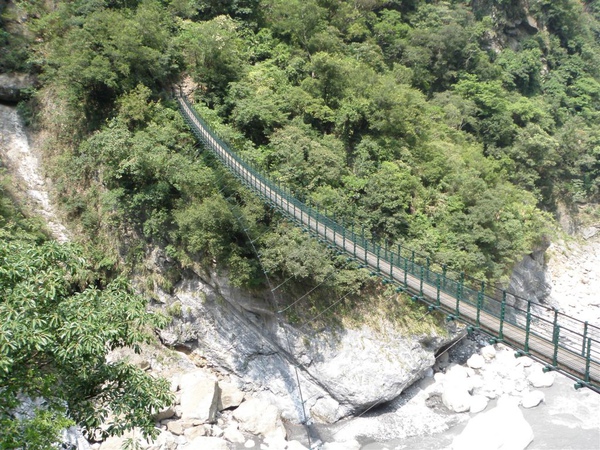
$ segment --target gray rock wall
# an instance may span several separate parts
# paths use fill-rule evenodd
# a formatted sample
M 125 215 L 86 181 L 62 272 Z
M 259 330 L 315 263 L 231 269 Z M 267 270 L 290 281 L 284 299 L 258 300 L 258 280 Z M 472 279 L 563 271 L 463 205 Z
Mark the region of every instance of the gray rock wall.
M 183 347 L 192 355 L 239 377 L 248 389 L 262 390 L 261 395 L 279 407 L 283 418 L 297 422 L 303 421 L 305 411 L 307 417 L 323 422 L 334 422 L 346 416 L 394 399 L 419 378 L 435 363 L 434 352 L 449 339 L 441 336 L 403 336 L 390 328 L 384 335 L 368 328 L 310 331 L 293 328 L 274 315 L 268 301 L 259 297 L 253 297 L 230 286 L 226 278 L 213 273 L 202 276 L 193 276 L 179 282 L 170 295 L 161 292 L 160 299 L 167 311 L 174 304 L 179 315 L 168 328 L 162 331 L 161 338 L 168 346 Z M 303 389 L 300 393 L 297 380 Z M 300 395 L 304 401 L 304 411 Z
M 0 102 L 11 103 L 16 103 L 23 99 L 23 90 L 32 88 L 34 85 L 34 79 L 30 74 L 14 73 L 0 73 Z
M 549 242 L 541 245 L 529 254 L 524 257 L 521 261 L 514 266 L 507 291 L 524 299 L 528 299 L 536 303 L 546 303 L 550 296 L 552 289 L 552 279 L 550 274 L 547 270 L 545 259 L 545 253 L 549 246 Z M 526 309 L 526 304 L 516 304 L 516 306 L 522 309 Z M 514 304 L 516 303 L 514 297 L 509 303 Z

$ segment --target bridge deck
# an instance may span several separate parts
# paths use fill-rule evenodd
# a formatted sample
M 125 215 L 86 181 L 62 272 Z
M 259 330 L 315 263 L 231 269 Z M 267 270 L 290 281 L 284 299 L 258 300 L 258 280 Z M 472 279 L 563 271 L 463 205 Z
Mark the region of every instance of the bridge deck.
M 509 320 L 505 313 L 507 304 L 489 298 L 481 293 L 474 302 L 462 297 L 463 287 L 457 284 L 454 296 L 441 287 L 447 281 L 438 274 L 431 281 L 429 267 L 425 278 L 423 267 L 416 265 L 420 270 L 420 276 L 416 276 L 414 259 L 410 271 L 407 266 L 408 260 L 397 255 L 397 264 L 393 264 L 394 256 L 381 258 L 381 248 L 358 239 L 354 233 L 349 233 L 341 227 L 285 193 L 251 168 L 216 138 L 185 99 L 178 97 L 181 110 L 188 123 L 198 138 L 202 140 L 242 182 L 307 230 L 324 239 L 392 281 L 417 298 L 425 301 L 432 307 L 449 314 L 449 318 L 461 320 L 484 331 L 499 340 L 548 364 L 549 368 L 560 371 L 578 380 L 578 387 L 586 386 L 600 393 L 600 330 L 590 326 L 593 332 L 588 332 L 587 322 L 580 332 L 569 321 L 562 329 L 555 312 L 553 321 L 531 313 L 529 303 L 527 311 L 512 308 L 513 317 Z M 488 302 L 497 301 L 499 313 L 488 312 L 483 304 L 484 300 Z

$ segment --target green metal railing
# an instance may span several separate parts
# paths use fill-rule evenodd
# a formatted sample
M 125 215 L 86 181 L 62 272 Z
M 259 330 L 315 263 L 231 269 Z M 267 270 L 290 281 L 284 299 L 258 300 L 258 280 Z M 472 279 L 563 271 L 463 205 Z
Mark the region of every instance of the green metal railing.
M 479 329 L 490 335 L 494 341 L 504 342 L 518 350 L 516 356 L 529 355 L 546 363 L 546 370 L 558 370 L 576 379 L 576 388 L 588 387 L 600 393 L 600 328 L 492 286 L 462 274 L 455 273 L 410 249 L 398 246 L 394 248 L 383 247 L 365 237 L 364 232 L 358 233 L 341 225 L 315 208 L 300 201 L 284 187 L 271 181 L 259 168 L 230 149 L 200 116 L 185 97 L 178 96 L 177 100 L 182 114 L 195 136 L 214 153 L 239 181 L 303 229 L 327 244 L 347 254 L 362 265 L 370 267 L 375 274 L 395 284 L 398 292 L 406 292 L 415 300 L 425 301 L 431 310 L 436 309 L 444 312 L 449 320 L 460 320 L 468 324 L 470 329 Z

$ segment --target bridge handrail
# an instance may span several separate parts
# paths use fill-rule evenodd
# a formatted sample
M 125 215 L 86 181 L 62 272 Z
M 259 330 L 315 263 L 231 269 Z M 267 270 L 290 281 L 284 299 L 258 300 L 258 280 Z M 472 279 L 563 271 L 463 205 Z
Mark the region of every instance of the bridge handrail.
M 494 295 L 489 294 L 490 287 L 483 282 L 460 274 L 453 274 L 443 266 L 437 265 L 428 258 L 410 249 L 401 247 L 392 249 L 378 245 L 353 229 L 349 230 L 315 208 L 300 201 L 284 186 L 274 183 L 256 166 L 233 151 L 213 130 L 203 119 L 184 96 L 178 96 L 180 109 L 195 135 L 205 143 L 238 178 L 274 206 L 281 209 L 280 205 L 272 199 L 273 195 L 283 198 L 288 206 L 282 212 L 298 223 L 297 217 L 290 215 L 289 210 L 295 208 L 306 214 L 306 218 L 333 231 L 333 236 L 343 237 L 347 241 L 354 244 L 354 253 L 349 254 L 357 260 L 365 261 L 367 252 L 377 256 L 377 269 L 381 262 L 400 269 L 421 281 L 421 289 L 416 292 L 405 283 L 404 288 L 412 293 L 415 298 L 426 300 L 423 296 L 423 285 L 426 284 L 457 299 L 456 315 L 453 319 L 460 319 L 460 303 L 468 304 L 500 320 L 500 332 L 499 341 L 503 339 L 501 330 L 504 322 L 525 328 L 528 336 L 538 337 L 554 345 L 554 359 L 549 366 L 556 368 L 559 362 L 556 356 L 559 349 L 580 355 L 588 361 L 588 365 L 583 382 L 589 382 L 589 362 L 600 363 L 600 328 L 551 308 L 527 300 L 505 290 L 493 288 Z M 192 113 L 195 119 L 212 140 L 207 139 L 188 116 L 188 111 Z M 227 153 L 234 163 L 222 156 L 217 146 Z M 325 233 L 324 239 L 331 244 L 339 245 Z M 259 181 L 262 188 L 257 189 L 255 184 L 251 183 L 251 177 Z M 355 251 L 358 246 L 364 254 L 364 258 Z M 246 178 L 240 167 L 248 174 Z M 438 304 L 431 306 L 440 307 L 438 298 Z M 520 304 L 525 305 L 525 309 L 521 308 Z M 378 275 L 386 276 L 385 272 Z M 479 289 L 472 288 L 479 285 Z

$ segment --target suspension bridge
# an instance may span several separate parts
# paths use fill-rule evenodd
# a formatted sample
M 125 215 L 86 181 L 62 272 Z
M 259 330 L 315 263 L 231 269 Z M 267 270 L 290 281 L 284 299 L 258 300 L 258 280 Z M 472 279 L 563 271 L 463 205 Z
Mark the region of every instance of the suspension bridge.
M 587 387 L 600 393 L 600 328 L 552 309 L 465 276 L 449 272 L 445 268 L 407 248 L 382 246 L 347 228 L 296 198 L 286 189 L 271 180 L 250 162 L 245 160 L 229 148 L 205 122 L 184 96 L 176 95 L 181 113 L 196 137 L 246 186 L 289 219 L 330 247 L 344 253 L 387 283 L 393 284 L 398 292 L 405 292 L 415 301 L 424 301 L 430 311 L 437 310 L 445 314 L 448 321 L 455 320 L 465 323 L 469 330 L 481 330 L 490 336 L 492 342 L 502 342 L 516 350 L 515 357 L 527 355 L 545 364 L 545 371 L 558 371 L 574 379 L 576 389 Z

